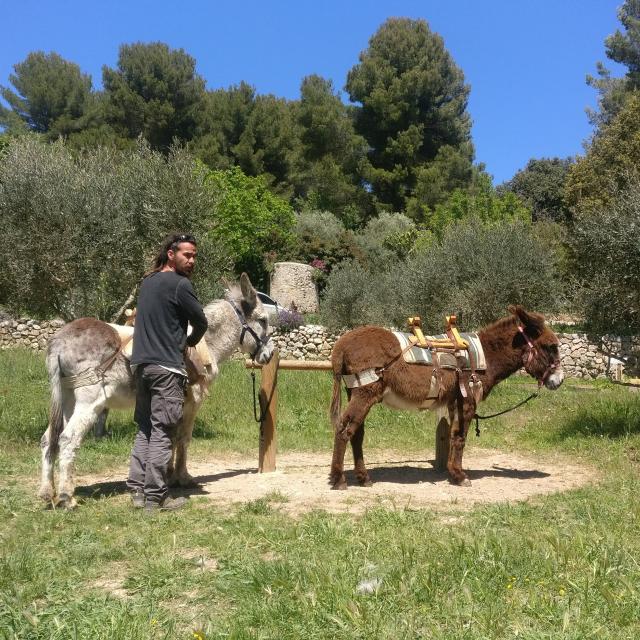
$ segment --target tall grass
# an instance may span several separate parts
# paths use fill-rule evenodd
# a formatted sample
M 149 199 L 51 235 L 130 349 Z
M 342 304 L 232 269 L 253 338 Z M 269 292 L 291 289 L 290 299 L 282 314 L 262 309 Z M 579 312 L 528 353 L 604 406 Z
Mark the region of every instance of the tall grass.
M 48 639 L 267 638 L 424 638 L 447 639 L 636 638 L 640 632 L 640 537 L 640 397 L 629 390 L 605 384 L 569 383 L 510 414 L 482 425 L 481 446 L 577 460 L 596 468 L 604 479 L 597 485 L 516 504 L 478 507 L 468 512 L 375 508 L 358 517 L 315 511 L 294 519 L 278 509 L 285 497 L 277 494 L 223 510 L 198 497 L 182 512 L 149 518 L 131 510 L 125 495 L 103 496 L 88 500 L 75 512 L 43 511 L 34 496 L 30 480 L 37 471 L 38 440 L 46 424 L 47 390 L 42 357 L 19 351 L 0 352 L 0 448 L 0 638 Z M 204 458 L 226 450 L 255 455 L 258 431 L 252 417 L 250 380 L 239 362 L 224 367 L 197 423 L 192 455 Z M 322 373 L 280 372 L 279 449 L 330 452 L 331 436 L 326 414 L 330 390 L 330 377 Z M 424 414 L 393 413 L 377 406 L 371 413 L 366 439 L 369 451 L 432 452 L 434 419 Z M 78 455 L 81 469 L 97 471 L 125 464 L 135 429 L 129 412 L 113 412 L 109 419 L 110 436 L 99 441 L 89 436 Z M 529 393 L 531 381 L 522 378 L 501 385 L 482 409 L 486 413 L 509 406 Z

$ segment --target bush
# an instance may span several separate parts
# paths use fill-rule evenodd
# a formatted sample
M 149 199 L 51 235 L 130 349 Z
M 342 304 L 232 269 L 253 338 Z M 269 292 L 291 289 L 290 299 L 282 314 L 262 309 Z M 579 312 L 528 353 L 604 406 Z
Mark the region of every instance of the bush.
M 320 315 L 322 322 L 330 328 L 339 329 L 366 324 L 377 324 L 388 325 L 395 320 L 394 307 L 398 301 L 397 282 L 394 282 L 394 274 L 390 272 L 369 270 L 357 261 L 345 261 L 331 272 L 322 298 Z
M 295 245 L 291 253 L 291 259 L 314 266 L 316 270 L 314 276 L 319 292 L 323 291 L 327 276 L 336 265 L 345 260 L 351 259 L 356 255 L 361 255 L 354 243 L 353 233 L 345 228 L 335 215 L 326 211 L 304 211 L 296 214 L 295 239 Z
M 211 213 L 215 202 L 210 191 L 204 186 L 205 174 L 184 149 L 175 148 L 165 157 L 141 143 L 134 150 L 123 152 L 97 148 L 76 156 L 60 142 L 45 145 L 31 135 L 9 141 L 0 159 L 0 215 L 6 247 L 11 247 L 0 256 L 3 283 L 0 300 L 12 312 L 44 317 L 58 315 L 68 319 L 88 315 L 109 319 L 121 306 L 147 269 L 161 239 L 169 232 L 186 230 L 200 237 L 199 261 L 194 283 L 201 299 L 207 300 L 220 292 L 218 281 L 231 265 L 223 242 L 208 242 L 206 236 L 216 225 Z
M 384 265 L 397 261 L 399 257 L 403 258 L 407 255 L 402 253 L 404 248 L 407 252 L 412 244 L 401 242 L 407 233 L 415 230 L 415 224 L 403 214 L 382 212 L 378 217 L 370 220 L 362 231 L 355 236 L 355 243 L 362 253 L 360 260 L 374 270 Z
M 206 182 L 215 201 L 213 208 L 216 223 L 208 235 L 211 240 L 228 245 L 233 253 L 236 272 L 246 271 L 256 287 L 266 289 L 268 280 L 268 262 L 290 253 L 293 241 L 294 213 L 289 204 L 271 192 L 264 177 L 245 176 L 239 167 L 224 171 L 211 171 L 207 177 Z
M 623 335 L 640 333 L 640 183 L 635 181 L 629 189 L 612 195 L 613 204 L 590 212 L 585 211 L 576 215 L 569 240 L 572 253 L 572 265 L 580 284 L 578 299 L 588 329 L 599 334 L 614 332 Z
M 520 222 L 502 222 L 484 226 L 478 219 L 448 226 L 441 240 L 382 271 L 370 271 L 359 265 L 352 263 L 334 271 L 329 278 L 322 304 L 323 319 L 331 327 L 353 326 L 370 323 L 405 327 L 407 316 L 420 315 L 426 328 L 433 333 L 441 331 L 445 315 L 456 313 L 459 317 L 459 324 L 466 329 L 478 328 L 505 315 L 507 305 L 517 303 L 538 311 L 554 310 L 558 303 L 560 284 L 554 267 L 555 259 L 552 249 L 542 244 L 532 232 L 531 227 Z

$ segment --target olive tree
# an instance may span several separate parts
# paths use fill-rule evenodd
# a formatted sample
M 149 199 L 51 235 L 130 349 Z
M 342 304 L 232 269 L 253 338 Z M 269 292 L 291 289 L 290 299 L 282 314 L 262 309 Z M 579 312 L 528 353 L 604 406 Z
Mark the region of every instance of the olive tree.
M 640 183 L 636 179 L 631 186 L 613 197 L 613 202 L 594 211 L 582 212 L 576 216 L 569 239 L 573 268 L 580 284 L 579 298 L 588 328 L 597 334 L 612 333 L 627 335 L 640 333 Z
M 0 301 L 11 311 L 43 317 L 58 315 L 66 319 L 87 315 L 108 319 L 118 310 L 143 276 L 162 237 L 171 231 L 186 230 L 206 238 L 216 223 L 214 212 L 215 195 L 205 183 L 207 170 L 198 165 L 184 149 L 175 148 L 166 156 L 152 150 L 143 142 L 131 151 L 122 152 L 101 148 L 74 154 L 60 141 L 47 146 L 33 136 L 24 136 L 9 141 L 0 157 L 0 209 L 5 247 L 0 258 L 0 269 L 3 274 Z M 201 298 L 207 299 L 219 290 L 218 280 L 231 264 L 223 243 L 219 240 L 200 245 L 200 258 L 195 283 Z

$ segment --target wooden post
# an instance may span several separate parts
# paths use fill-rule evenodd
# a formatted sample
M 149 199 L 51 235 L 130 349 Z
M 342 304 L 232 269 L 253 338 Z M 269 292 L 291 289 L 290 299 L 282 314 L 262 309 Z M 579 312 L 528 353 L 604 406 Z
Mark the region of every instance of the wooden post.
M 437 420 L 435 450 L 435 459 L 434 466 L 436 471 L 446 471 L 449 456 L 450 442 L 450 432 L 453 425 L 450 423 L 448 407 L 444 406 L 437 409 Z M 458 418 L 455 415 L 454 419 Z
M 259 453 L 259 473 L 276 471 L 276 453 L 277 435 L 276 431 L 277 415 L 277 379 L 279 364 L 279 352 L 275 349 L 272 358 L 268 364 L 262 367 L 259 396 L 260 412 L 264 417 L 260 424 Z

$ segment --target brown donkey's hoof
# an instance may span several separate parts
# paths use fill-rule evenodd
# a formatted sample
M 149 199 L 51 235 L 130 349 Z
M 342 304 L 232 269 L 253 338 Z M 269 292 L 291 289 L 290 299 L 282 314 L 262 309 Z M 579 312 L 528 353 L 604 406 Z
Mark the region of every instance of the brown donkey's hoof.
M 449 476 L 449 482 L 454 485 L 462 487 L 470 487 L 471 485 L 471 481 L 465 476 L 461 478 L 456 478 Z
M 368 478 L 366 480 L 362 480 L 358 482 L 361 487 L 365 487 L 369 488 L 373 486 L 373 482 Z

